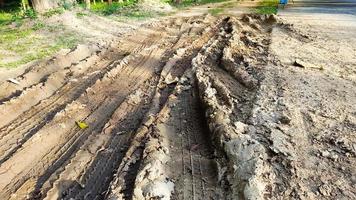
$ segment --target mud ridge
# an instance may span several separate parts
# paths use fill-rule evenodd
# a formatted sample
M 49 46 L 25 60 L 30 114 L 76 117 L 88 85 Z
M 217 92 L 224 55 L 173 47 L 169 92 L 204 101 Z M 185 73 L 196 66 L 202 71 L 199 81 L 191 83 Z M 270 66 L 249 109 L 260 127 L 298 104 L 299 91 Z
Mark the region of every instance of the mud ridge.
M 184 18 L 171 18 L 144 25 L 103 46 L 80 46 L 57 57 L 31 67 L 20 76 L 15 78 L 20 83 L 6 82 L 1 83 L 0 127 L 0 199 L 211 199 L 262 198 L 270 191 L 273 171 L 267 162 L 267 155 L 272 152 L 266 148 L 267 138 L 255 132 L 252 120 L 258 92 L 261 88 L 265 66 L 269 63 L 268 56 L 269 35 L 276 20 L 274 16 L 245 15 L 237 17 L 203 15 Z M 76 125 L 79 120 L 89 126 L 82 129 Z
M 249 199 L 261 199 L 265 197 L 270 179 L 265 181 L 265 177 L 272 173 L 267 161 L 267 156 L 265 147 L 249 135 L 249 116 L 253 107 L 248 100 L 253 101 L 261 78 L 263 66 L 266 62 L 257 59 L 259 56 L 267 54 L 268 36 L 271 30 L 271 26 L 274 22 L 273 16 L 263 16 L 245 15 L 239 20 L 232 18 L 228 19 L 228 26 L 224 28 L 216 38 L 211 39 L 209 43 L 207 44 L 193 61 L 193 68 L 198 81 L 200 94 L 202 100 L 206 108 L 206 114 L 210 130 L 213 135 L 213 140 L 222 154 L 226 155 L 227 165 L 221 164 L 220 172 L 224 175 L 221 176 L 230 184 L 230 191 L 229 198 L 236 199 L 244 198 Z

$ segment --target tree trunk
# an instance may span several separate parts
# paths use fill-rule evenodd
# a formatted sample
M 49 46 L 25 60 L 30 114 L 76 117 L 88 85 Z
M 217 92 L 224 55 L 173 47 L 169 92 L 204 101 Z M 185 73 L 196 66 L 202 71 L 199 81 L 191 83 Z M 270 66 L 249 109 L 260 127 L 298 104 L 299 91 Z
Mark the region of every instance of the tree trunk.
M 112 0 L 108 0 L 109 5 L 113 4 L 112 3 Z
M 90 0 L 85 0 L 86 5 L 86 9 L 88 9 L 89 10 L 91 5 L 90 4 Z
M 29 1 L 27 0 L 21 0 L 21 8 L 23 12 L 29 9 L 30 8 Z
M 0 0 L 0 7 L 3 7 L 4 5 L 4 0 Z
M 58 2 L 57 2 L 54 0 L 31 0 L 32 2 L 33 8 L 38 12 L 45 12 L 47 10 L 54 8 L 58 6 Z
M 52 9 L 60 6 L 63 1 L 61 0 L 31 0 L 34 10 L 41 13 L 42 12 L 44 12 L 50 9 Z M 75 0 L 66 0 L 67 3 L 75 3 Z

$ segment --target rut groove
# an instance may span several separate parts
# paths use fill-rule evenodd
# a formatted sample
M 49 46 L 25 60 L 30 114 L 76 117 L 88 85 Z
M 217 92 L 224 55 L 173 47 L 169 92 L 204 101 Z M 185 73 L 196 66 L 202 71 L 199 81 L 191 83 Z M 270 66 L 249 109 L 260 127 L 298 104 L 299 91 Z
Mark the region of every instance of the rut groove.
M 229 186 L 235 184 L 226 173 L 233 173 L 233 159 L 227 155 L 223 145 L 234 137 L 229 128 L 231 121 L 248 122 L 260 76 L 245 56 L 264 42 L 255 40 L 253 34 L 265 34 L 264 29 L 270 26 L 260 27 L 260 23 L 252 25 L 243 19 L 203 15 L 194 17 L 180 18 L 171 18 L 139 27 L 135 32 L 122 35 L 121 39 L 108 47 L 92 45 L 82 46 L 46 61 L 35 64 L 15 79 L 20 83 L 4 82 L 0 84 L 0 199 L 112 199 L 227 199 L 236 192 Z M 76 124 L 77 120 L 89 124 L 87 128 L 81 129 Z M 267 51 L 266 45 L 261 45 L 262 54 Z M 256 66 L 262 66 L 264 62 L 258 61 Z M 237 193 L 241 193 L 240 187 Z

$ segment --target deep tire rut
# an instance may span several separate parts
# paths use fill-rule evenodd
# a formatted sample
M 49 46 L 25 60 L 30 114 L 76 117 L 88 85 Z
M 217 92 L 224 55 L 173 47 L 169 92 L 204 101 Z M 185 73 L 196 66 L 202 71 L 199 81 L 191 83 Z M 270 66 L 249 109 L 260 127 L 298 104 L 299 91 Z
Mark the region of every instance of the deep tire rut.
M 188 18 L 167 18 L 167 20 L 144 25 L 132 33 L 124 34 L 118 42 L 107 47 L 94 45 L 82 46 L 48 60 L 34 64 L 20 76 L 15 78 L 19 83 L 7 82 L 0 83 L 0 199 L 7 199 L 178 199 L 229 199 L 235 195 L 241 196 L 241 187 L 237 191 L 229 186 L 239 183 L 245 183 L 239 175 L 232 175 L 234 162 L 223 144 L 232 138 L 226 127 L 231 126 L 220 117 L 246 124 L 251 112 L 259 77 L 258 73 L 249 68 L 246 60 L 236 60 L 251 52 L 240 51 L 240 47 L 231 45 L 238 40 L 240 44 L 255 49 L 262 41 L 255 41 L 254 34 L 258 33 L 268 38 L 269 32 L 264 30 L 272 26 L 260 27 L 264 20 L 250 15 L 248 24 L 244 18 L 218 17 L 205 15 Z M 82 129 L 76 126 L 77 121 L 85 122 L 89 127 Z M 267 49 L 266 45 L 262 45 L 260 49 L 261 53 L 266 53 Z

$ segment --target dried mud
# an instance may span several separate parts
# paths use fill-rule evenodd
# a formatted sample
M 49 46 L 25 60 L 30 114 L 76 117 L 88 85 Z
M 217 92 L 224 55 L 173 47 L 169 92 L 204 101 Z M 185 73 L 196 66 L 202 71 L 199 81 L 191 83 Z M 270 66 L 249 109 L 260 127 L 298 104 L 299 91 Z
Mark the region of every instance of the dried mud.
M 269 54 L 272 28 L 276 26 L 292 34 L 299 34 L 292 30 L 278 25 L 276 16 L 250 14 L 237 17 L 203 15 L 198 17 L 175 18 L 143 25 L 132 33 L 124 34 L 118 42 L 107 47 L 98 45 L 80 46 L 63 55 L 32 66 L 15 79 L 20 83 L 4 82 L 0 85 L 0 199 L 230 199 L 263 199 L 294 198 L 302 184 L 296 184 L 295 170 L 304 170 L 308 168 L 297 164 L 307 155 L 297 149 L 307 137 L 297 136 L 292 141 L 286 133 L 287 129 L 297 134 L 313 131 L 316 135 L 320 130 L 307 121 L 317 115 L 306 115 L 286 102 L 282 103 L 278 98 L 282 95 L 290 95 L 285 101 L 291 101 L 299 95 L 285 88 L 286 80 L 278 73 L 281 67 L 277 58 Z M 348 152 L 348 157 L 341 157 L 345 162 L 346 171 L 351 170 L 355 163 L 355 148 L 344 142 L 340 149 Z M 343 122 L 348 124 L 348 131 L 355 131 L 355 118 L 354 113 Z M 356 196 L 348 182 L 343 197 L 347 198 Z M 89 126 L 84 129 L 78 127 L 75 121 L 83 121 Z M 334 160 L 333 153 L 322 153 Z M 355 182 L 351 178 L 344 177 L 346 181 Z M 329 139 L 318 136 L 320 141 Z M 320 193 L 329 192 L 327 187 Z M 308 193 L 313 189 L 305 189 Z

